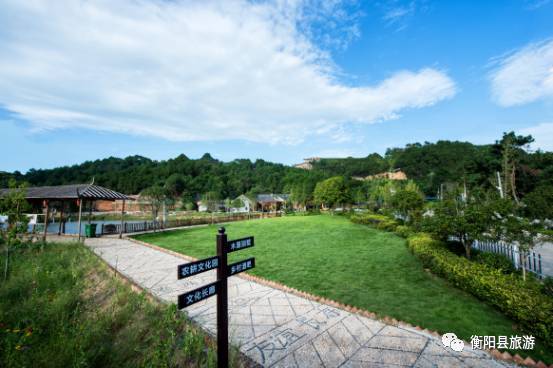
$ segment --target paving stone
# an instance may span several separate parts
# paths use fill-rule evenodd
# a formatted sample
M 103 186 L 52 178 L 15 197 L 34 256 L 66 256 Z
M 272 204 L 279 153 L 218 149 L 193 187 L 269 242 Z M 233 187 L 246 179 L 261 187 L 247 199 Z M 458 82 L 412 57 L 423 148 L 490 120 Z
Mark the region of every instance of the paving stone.
M 347 359 L 344 354 L 340 348 L 336 343 L 333 338 L 334 337 L 330 335 L 330 331 L 326 331 L 317 337 L 312 340 L 313 345 L 317 351 L 324 365 L 330 367 L 337 367 Z
M 400 366 L 388 364 L 370 363 L 359 361 L 349 360 L 339 367 L 341 368 L 381 368 L 398 367 L 402 367 Z
M 413 365 L 416 361 L 418 357 L 417 353 L 403 351 L 393 350 L 389 350 L 374 348 L 362 348 L 350 359 L 356 360 L 368 363 L 391 364 L 405 366 L 409 366 Z
M 295 359 L 295 363 L 296 361 L 300 367 L 315 367 L 313 368 L 321 367 L 325 367 L 319 353 L 311 343 L 307 343 L 294 352 L 293 355 Z
M 454 355 L 452 350 L 445 347 L 444 347 L 442 343 L 438 343 L 434 341 L 429 341 L 425 348 L 422 354 L 429 355 L 450 356 Z
M 336 324 L 332 327 L 327 330 L 327 332 L 332 338 L 334 342 L 339 348 L 345 357 L 350 357 L 360 348 L 362 343 L 358 342 L 358 340 L 346 327 L 343 319 L 341 322 Z M 352 316 L 348 316 L 346 319 L 350 318 Z
M 464 363 L 464 367 L 473 367 L 496 368 L 504 366 L 500 363 L 490 358 L 471 358 L 465 357 L 459 359 Z
M 426 339 L 422 337 L 412 338 L 401 337 L 393 336 L 387 336 L 377 335 L 372 338 L 367 345 L 368 347 L 375 348 L 397 350 L 408 351 L 418 353 L 420 353 L 426 344 Z
M 371 329 L 367 328 L 366 324 L 363 323 L 362 318 L 356 315 L 349 315 L 340 322 L 345 326 L 345 327 L 352 335 L 357 342 L 362 345 L 366 344 L 374 335 Z
M 463 362 L 457 358 L 452 356 L 448 356 L 440 357 L 439 359 L 434 356 L 422 354 L 412 368 L 460 368 L 465 367 Z
M 344 368 L 365 367 L 389 367 L 410 366 L 422 368 L 432 367 L 510 367 L 515 365 L 496 360 L 485 352 L 472 350 L 468 345 L 461 354 L 443 346 L 440 339 L 403 326 L 398 327 L 387 325 L 379 321 L 323 304 L 236 276 L 229 279 L 229 334 L 231 342 L 252 359 L 263 366 L 294 368 L 307 367 Z M 86 244 L 106 262 L 125 276 L 165 302 L 176 303 L 178 295 L 215 281 L 216 271 L 210 271 L 182 280 L 177 280 L 177 265 L 186 263 L 185 259 L 123 239 L 104 237 L 86 240 Z M 182 311 L 211 334 L 216 335 L 216 298 L 209 298 Z
M 295 354 L 290 354 L 286 356 L 281 360 L 273 364 L 271 367 L 278 368 L 302 368 L 306 366 L 304 365 L 299 365 L 300 363 L 296 362 L 294 355 Z M 302 364 L 305 362 L 301 362 L 301 363 Z

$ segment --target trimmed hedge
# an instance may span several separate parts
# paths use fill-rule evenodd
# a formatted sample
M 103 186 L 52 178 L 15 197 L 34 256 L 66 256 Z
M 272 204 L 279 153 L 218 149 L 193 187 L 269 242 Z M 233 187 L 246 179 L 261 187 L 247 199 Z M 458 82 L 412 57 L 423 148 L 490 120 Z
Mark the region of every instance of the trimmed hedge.
M 406 225 L 401 225 L 395 220 L 388 217 L 384 215 L 374 214 L 355 214 L 350 216 L 350 220 L 355 223 L 367 225 L 381 230 L 393 232 L 400 237 L 407 238 L 416 232 L 410 227 Z
M 484 264 L 496 269 L 500 269 L 504 273 L 508 274 L 516 272 L 516 269 L 509 258 L 502 254 L 497 253 L 485 252 L 473 252 L 474 261 Z
M 553 298 L 549 297 L 536 283 L 525 282 L 518 274 L 506 274 L 502 268 L 493 267 L 492 262 L 472 262 L 451 252 L 442 241 L 436 240 L 426 233 L 416 233 L 410 226 L 400 225 L 394 220 L 384 215 L 372 214 L 355 214 L 350 219 L 355 223 L 364 224 L 383 230 L 394 232 L 398 235 L 407 238 L 408 247 L 422 262 L 424 266 L 430 269 L 433 273 L 446 279 L 455 286 L 472 294 L 478 298 L 489 303 L 520 324 L 522 329 L 542 339 L 544 343 L 553 348 Z
M 414 232 L 411 227 L 404 225 L 400 225 L 396 227 L 394 231 L 397 235 L 404 238 L 408 238 L 414 234 Z
M 459 257 L 447 250 L 442 242 L 434 239 L 428 234 L 420 233 L 408 238 L 408 245 L 411 251 L 434 273 L 446 279 L 456 286 L 495 306 L 505 314 L 519 323 L 522 329 L 542 339 L 548 346 L 553 347 L 553 299 L 543 294 L 537 287 L 525 282 L 519 276 L 512 274 L 504 274 L 501 270 L 493 268 L 485 264 L 472 262 L 463 257 Z
M 388 217 L 383 215 L 373 214 L 355 214 L 350 217 L 350 220 L 355 223 L 367 225 L 383 230 L 388 231 L 395 231 L 396 227 L 399 225 L 398 222 Z

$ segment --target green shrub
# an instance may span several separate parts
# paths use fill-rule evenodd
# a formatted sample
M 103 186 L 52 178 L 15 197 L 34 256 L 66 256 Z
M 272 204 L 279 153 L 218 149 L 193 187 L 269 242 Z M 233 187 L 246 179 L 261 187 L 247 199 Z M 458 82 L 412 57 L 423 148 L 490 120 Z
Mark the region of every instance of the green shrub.
M 542 289 L 543 293 L 551 297 L 553 297 L 553 277 L 549 276 L 543 280 Z
M 430 268 L 433 273 L 443 277 L 456 286 L 495 306 L 508 316 L 519 323 L 522 329 L 542 339 L 548 346 L 553 347 L 553 299 L 545 295 L 536 287 L 531 284 L 523 281 L 517 274 L 505 274 L 500 270 L 485 264 L 470 261 L 463 257 L 459 257 L 447 250 L 442 242 L 434 239 L 429 234 L 419 233 L 408 239 L 408 245 L 411 251 L 423 262 L 424 266 Z
M 373 214 L 355 214 L 350 217 L 351 221 L 355 223 L 367 225 L 383 230 L 388 231 L 395 231 L 396 227 L 398 226 L 398 222 L 388 217 L 383 215 Z
M 395 228 L 395 233 L 399 236 L 404 238 L 408 238 L 409 236 L 413 235 L 413 230 L 408 226 L 404 225 L 400 225 Z
M 505 255 L 496 253 L 486 252 L 479 252 L 474 258 L 474 260 L 482 264 L 485 264 L 491 267 L 496 269 L 500 269 L 502 272 L 507 274 L 515 272 L 516 270 L 511 261 Z

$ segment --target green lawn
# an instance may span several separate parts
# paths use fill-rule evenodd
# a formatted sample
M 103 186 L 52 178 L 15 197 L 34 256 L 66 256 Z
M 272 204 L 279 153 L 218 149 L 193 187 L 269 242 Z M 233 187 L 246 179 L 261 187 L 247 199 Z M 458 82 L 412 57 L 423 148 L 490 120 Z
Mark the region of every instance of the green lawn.
M 273 280 L 301 290 L 365 309 L 383 316 L 388 316 L 443 333 L 452 331 L 468 341 L 472 335 L 510 335 L 522 333 L 513 329 L 513 322 L 492 307 L 449 285 L 443 280 L 425 271 L 418 260 L 408 251 L 404 240 L 395 235 L 352 223 L 348 219 L 338 216 L 302 216 L 238 222 L 225 225 L 229 240 L 251 235 L 255 236 L 255 247 L 230 254 L 229 261 L 236 261 L 252 256 L 256 256 L 256 267 L 251 274 Z M 216 225 L 200 228 L 137 236 L 138 239 L 198 258 L 215 255 Z M 553 362 L 553 353 L 541 350 L 532 352 L 533 357 Z

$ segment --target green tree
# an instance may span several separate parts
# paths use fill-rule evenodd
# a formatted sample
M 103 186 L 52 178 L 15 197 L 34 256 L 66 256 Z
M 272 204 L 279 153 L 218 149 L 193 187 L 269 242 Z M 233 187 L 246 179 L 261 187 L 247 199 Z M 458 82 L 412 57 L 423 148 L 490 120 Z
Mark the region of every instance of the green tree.
M 235 208 L 241 208 L 245 206 L 245 205 L 242 199 L 239 198 L 235 198 L 232 202 L 232 207 Z
M 537 188 L 533 191 L 526 195 L 523 200 L 524 206 L 524 213 L 529 217 L 533 219 L 553 219 L 553 186 L 549 185 L 544 185 Z
M 224 201 L 225 212 L 229 212 L 232 206 L 233 201 L 231 200 L 233 199 L 228 198 L 227 197 Z
M 21 236 L 27 232 L 29 219 L 24 213 L 29 209 L 29 205 L 25 198 L 26 190 L 26 185 L 24 184 L 18 186 L 15 180 L 11 179 L 9 182 L 9 190 L 4 195 L 0 196 L 0 215 L 7 216 L 7 224 L 5 228 L 0 225 L 0 244 L 3 243 L 6 251 L 6 257 L 4 271 L 4 280 L 7 280 L 9 265 L 9 253 L 11 247 L 16 246 L 22 242 Z
M 397 190 L 395 182 L 391 180 L 385 179 L 379 179 L 367 182 L 368 188 L 367 190 L 368 194 L 368 199 L 369 205 L 373 210 L 377 210 L 386 209 L 390 207 L 391 198 Z
M 187 190 L 184 190 L 182 193 L 180 198 L 181 202 L 181 208 L 190 211 L 195 209 L 196 205 L 194 202 L 194 198 L 192 194 Z
M 543 228 L 540 222 L 530 220 L 517 214 L 518 207 L 505 199 L 500 207 L 496 207 L 494 211 L 495 222 L 490 232 L 492 237 L 498 240 L 517 245 L 518 247 L 522 265 L 523 279 L 526 280 L 526 264 L 529 253 L 535 246 L 552 240 L 551 235 L 546 235 L 542 232 Z
M 161 210 L 168 204 L 169 200 L 168 192 L 165 188 L 157 185 L 147 188 L 141 192 L 141 196 L 149 202 L 151 209 L 152 218 L 155 224 L 157 222 L 159 211 Z
M 165 188 L 169 194 L 174 198 L 180 197 L 185 189 L 186 183 L 186 179 L 183 174 L 175 173 L 169 176 L 165 182 Z
M 449 198 L 439 202 L 434 206 L 432 215 L 426 217 L 423 224 L 426 230 L 436 235 L 445 240 L 452 236 L 456 237 L 464 247 L 466 258 L 471 259 L 471 249 L 475 240 L 483 238 L 485 233 L 489 231 L 493 223 L 492 212 L 489 203 L 481 199 L 469 198 L 464 201 L 458 198 Z
M 325 207 L 332 208 L 338 205 L 350 204 L 351 200 L 350 194 L 344 178 L 340 176 L 336 176 L 322 181 L 317 184 L 314 191 L 314 196 L 315 202 L 322 204 Z
M 9 182 L 9 190 L 4 195 L 0 196 L 0 214 L 6 216 L 7 216 L 7 226 L 4 228 L 0 228 L 0 232 L 2 241 L 9 246 L 19 242 L 21 234 L 27 233 L 29 218 L 24 214 L 30 207 L 25 198 L 26 190 L 26 184 L 17 185 L 15 180 L 11 179 Z
M 202 197 L 202 202 L 207 206 L 207 210 L 212 213 L 218 211 L 219 209 L 220 200 L 220 196 L 218 192 L 206 192 Z
M 390 200 L 390 204 L 393 210 L 404 220 L 409 221 L 416 217 L 424 207 L 425 202 L 422 193 L 412 189 L 401 189 L 394 193 Z
M 516 185 L 516 177 L 517 167 L 522 157 L 525 153 L 523 149 L 535 140 L 530 136 L 525 136 L 517 135 L 513 132 L 504 133 L 502 139 L 496 142 L 496 146 L 500 149 L 502 157 L 502 172 L 503 176 L 502 187 L 502 192 L 505 197 L 510 196 L 517 202 L 519 202 Z

